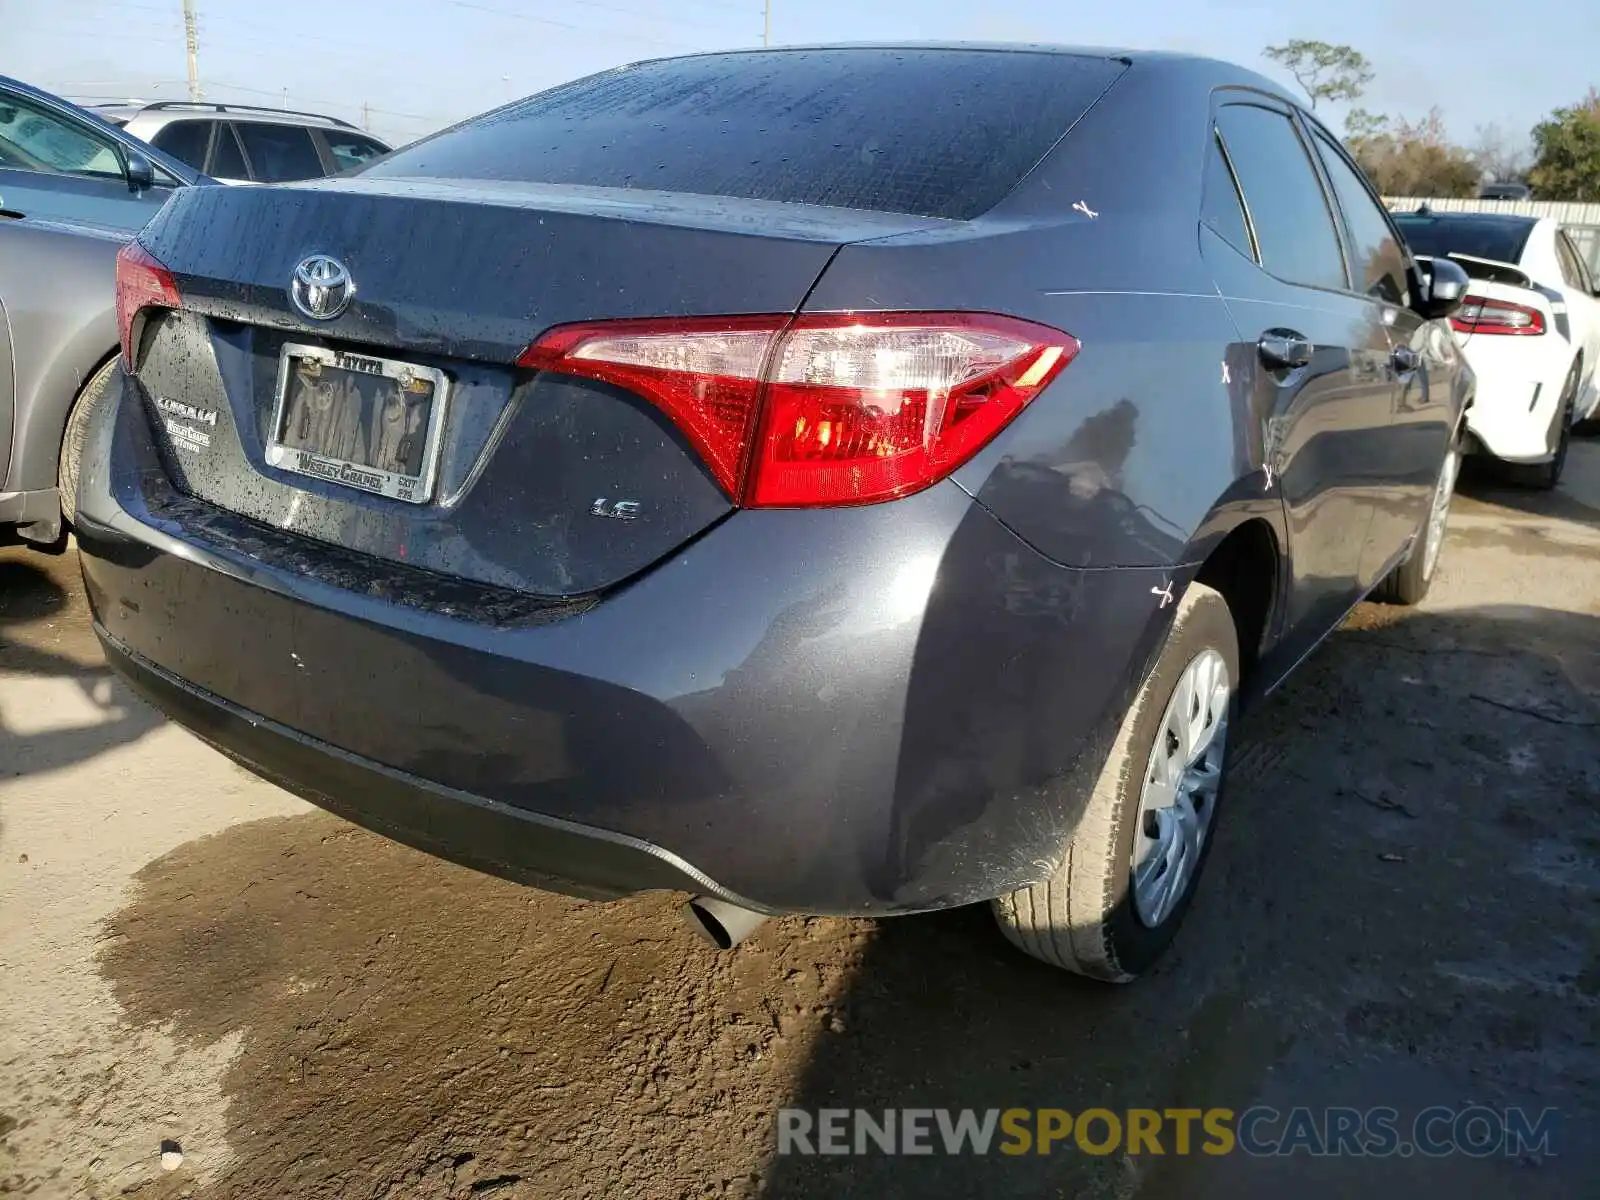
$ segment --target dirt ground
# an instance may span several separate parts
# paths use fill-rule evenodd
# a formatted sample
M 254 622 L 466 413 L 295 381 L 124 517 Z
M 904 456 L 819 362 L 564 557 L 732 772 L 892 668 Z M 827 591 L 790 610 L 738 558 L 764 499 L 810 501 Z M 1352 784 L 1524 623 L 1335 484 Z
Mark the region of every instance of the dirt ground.
M 0 1195 L 324 1200 L 574 1197 L 1336 1196 L 1593 1197 L 1600 1164 L 1600 443 L 1577 445 L 1563 490 L 1552 497 L 1465 484 L 1431 601 L 1412 613 L 1365 605 L 1252 719 L 1206 883 L 1170 960 L 1141 984 L 1112 990 L 1053 972 L 1004 946 L 983 909 L 881 922 L 821 919 L 772 922 L 735 952 L 718 956 L 688 937 L 668 896 L 589 906 L 471 874 L 356 830 L 254 779 L 155 716 L 108 678 L 90 634 L 74 561 L 0 550 Z M 1394 1105 L 1470 1104 L 1561 1110 L 1553 1156 L 1424 1159 L 1139 1157 L 781 1158 L 774 1155 L 776 1108 Z M 170 1138 L 185 1158 L 163 1172 L 158 1151 Z

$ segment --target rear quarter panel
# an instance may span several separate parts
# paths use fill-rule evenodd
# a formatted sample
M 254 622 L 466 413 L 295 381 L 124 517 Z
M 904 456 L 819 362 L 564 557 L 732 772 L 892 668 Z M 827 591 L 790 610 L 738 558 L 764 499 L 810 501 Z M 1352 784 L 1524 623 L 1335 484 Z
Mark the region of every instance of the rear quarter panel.
M 1245 518 L 1238 502 L 1238 482 L 1259 468 L 1260 441 L 1233 357 L 1241 352 L 1238 333 L 1199 251 L 1200 187 L 1208 143 L 1209 96 L 1217 81 L 1207 66 L 1135 64 L 1004 203 L 982 218 L 954 229 L 919 232 L 843 247 L 808 299 L 807 310 L 955 308 L 1011 314 L 1067 331 L 1083 345 L 1076 359 L 1000 436 L 955 474 L 956 481 L 1031 545 L 1057 563 L 1075 567 L 1157 566 L 1197 561 L 1230 522 Z
M 11 334 L 13 387 L 4 490 L 23 491 L 55 486 L 60 440 L 71 404 L 82 386 L 117 348 L 114 296 L 115 255 L 127 236 L 110 231 L 23 219 L 0 224 L 0 290 Z

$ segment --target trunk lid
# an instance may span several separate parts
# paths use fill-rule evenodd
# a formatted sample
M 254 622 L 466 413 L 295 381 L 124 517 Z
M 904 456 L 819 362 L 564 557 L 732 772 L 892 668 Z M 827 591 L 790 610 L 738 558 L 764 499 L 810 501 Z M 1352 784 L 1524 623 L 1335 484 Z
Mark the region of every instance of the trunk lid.
M 647 567 L 731 511 L 732 504 L 678 430 L 640 396 L 609 384 L 516 368 L 515 357 L 543 330 L 572 321 L 795 312 L 840 244 L 942 224 L 937 219 L 761 201 L 551 185 L 354 178 L 291 188 L 191 189 L 178 194 L 139 239 L 174 275 L 185 306 L 147 321 L 135 368 L 155 437 L 175 486 L 189 495 L 272 526 L 394 561 L 533 595 L 571 597 L 614 585 Z M 424 502 L 411 503 L 291 469 L 286 419 L 298 412 L 293 382 L 280 412 L 280 366 L 288 347 L 303 347 L 285 371 L 303 370 L 312 351 L 361 373 L 385 361 L 439 382 L 440 414 L 429 439 L 425 414 L 417 430 L 432 465 Z M 355 289 L 347 307 L 330 320 L 312 320 L 291 304 L 289 288 L 297 264 L 320 253 L 345 265 Z M 384 441 L 376 422 L 386 402 L 381 394 L 352 409 L 374 432 L 359 435 L 363 448 Z M 335 455 L 366 465 L 368 449 Z

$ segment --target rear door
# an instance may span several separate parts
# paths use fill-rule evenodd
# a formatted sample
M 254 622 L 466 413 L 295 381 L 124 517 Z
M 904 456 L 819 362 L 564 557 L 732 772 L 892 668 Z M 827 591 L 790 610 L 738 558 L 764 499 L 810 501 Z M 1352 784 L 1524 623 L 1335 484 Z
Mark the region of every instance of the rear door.
M 1333 626 L 1373 581 L 1364 570 L 1366 541 L 1376 501 L 1389 479 L 1382 466 L 1395 398 L 1389 367 L 1391 346 L 1380 303 L 1353 290 L 1334 213 L 1301 130 L 1288 109 L 1251 93 L 1228 93 L 1215 118 L 1219 144 L 1242 194 L 1252 240 L 1250 258 L 1209 243 L 1207 256 L 1248 352 L 1235 365 L 1249 377 L 1254 409 L 1260 420 L 1268 486 L 1280 489 L 1289 530 L 1288 628 L 1281 645 L 1290 662 Z

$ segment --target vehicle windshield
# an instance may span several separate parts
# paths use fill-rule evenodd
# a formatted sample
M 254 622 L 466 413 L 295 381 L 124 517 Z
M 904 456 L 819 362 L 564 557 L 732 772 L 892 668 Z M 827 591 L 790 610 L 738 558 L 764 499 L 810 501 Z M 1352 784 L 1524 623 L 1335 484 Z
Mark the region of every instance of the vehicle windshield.
M 1124 66 L 1110 59 L 1049 53 L 856 49 L 710 55 L 642 64 L 589 77 L 542 93 L 397 152 L 365 173 L 380 176 L 498 180 L 645 189 L 970 219 L 998 203 L 1114 81 Z
M 1395 214 L 1395 222 L 1415 255 L 1444 256 L 1452 253 L 1514 264 L 1518 262 L 1533 227 L 1534 221 L 1496 217 L 1482 218 L 1413 214 Z

